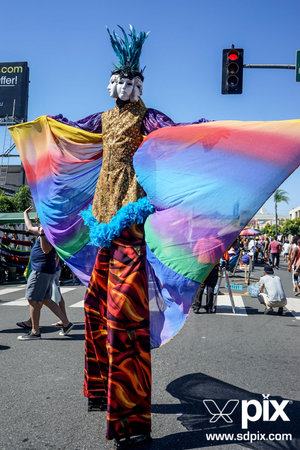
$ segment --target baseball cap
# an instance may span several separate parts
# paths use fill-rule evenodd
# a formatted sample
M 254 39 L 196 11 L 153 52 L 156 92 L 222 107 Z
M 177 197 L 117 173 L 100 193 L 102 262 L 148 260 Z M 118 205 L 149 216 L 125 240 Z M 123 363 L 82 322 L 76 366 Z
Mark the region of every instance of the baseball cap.
M 273 266 L 267 265 L 264 266 L 264 271 L 268 274 L 273 274 L 274 272 L 274 271 L 272 267 Z

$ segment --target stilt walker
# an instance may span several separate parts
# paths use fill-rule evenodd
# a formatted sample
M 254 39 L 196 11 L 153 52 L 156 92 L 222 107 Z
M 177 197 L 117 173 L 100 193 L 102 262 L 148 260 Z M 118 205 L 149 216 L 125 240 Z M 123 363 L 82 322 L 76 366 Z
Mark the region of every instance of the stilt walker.
M 123 29 L 124 39 L 120 39 L 115 33 L 110 34 L 111 43 L 119 59 L 119 64 L 113 72 L 108 88 L 111 96 L 117 99 L 115 108 L 102 114 L 101 118 L 103 139 L 103 162 L 96 189 L 92 210 L 93 217 L 100 223 L 108 224 L 108 228 L 117 227 L 116 235 L 109 244 L 100 245 L 95 264 L 85 298 L 85 361 L 84 394 L 88 398 L 89 410 L 107 408 L 107 439 L 116 439 L 118 446 L 129 440 L 149 441 L 151 429 L 151 370 L 148 291 L 146 268 L 146 249 L 143 222 L 154 209 L 147 199 L 144 191 L 137 181 L 133 165 L 133 156 L 142 141 L 141 127 L 147 109 L 141 100 L 143 74 L 139 67 L 139 58 L 143 43 L 147 37 L 147 33 L 141 33 L 137 36 L 132 28 L 129 41 Z M 127 214 L 128 204 L 135 209 L 134 213 Z M 85 221 L 89 220 L 90 211 L 83 213 Z
M 109 32 L 112 45 L 119 61 L 111 76 L 108 88 L 111 97 L 116 99 L 115 109 L 101 113 L 96 113 L 74 122 L 61 116 L 43 116 L 33 121 L 10 128 L 21 158 L 37 210 L 48 240 L 80 280 L 88 286 L 85 301 L 86 342 L 84 392 L 90 409 L 107 410 L 107 439 L 115 439 L 118 449 L 151 440 L 151 369 L 150 348 L 162 346 L 177 334 L 185 322 L 198 287 L 263 203 L 298 166 L 300 158 L 300 120 L 290 120 L 274 122 L 209 121 L 202 119 L 192 124 L 176 124 L 163 113 L 145 106 L 141 99 L 144 78 L 139 63 L 142 46 L 149 34 L 141 32 L 137 34 L 131 26 L 128 36 L 121 27 L 122 37 Z

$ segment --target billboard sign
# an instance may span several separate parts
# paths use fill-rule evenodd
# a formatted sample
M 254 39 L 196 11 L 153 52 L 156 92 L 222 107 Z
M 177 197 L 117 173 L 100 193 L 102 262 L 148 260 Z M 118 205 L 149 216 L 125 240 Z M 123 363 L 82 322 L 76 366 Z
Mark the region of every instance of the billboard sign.
M 27 62 L 10 62 L 6 63 L 0 63 L 0 122 L 19 120 L 20 121 L 27 120 L 28 96 L 29 70 Z

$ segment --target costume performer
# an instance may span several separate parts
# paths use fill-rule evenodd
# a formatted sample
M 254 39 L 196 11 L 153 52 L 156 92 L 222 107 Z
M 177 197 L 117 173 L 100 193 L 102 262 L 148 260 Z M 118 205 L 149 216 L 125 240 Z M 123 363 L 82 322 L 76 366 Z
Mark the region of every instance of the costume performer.
M 131 29 L 128 38 L 123 30 L 123 39 L 113 33 L 109 36 L 120 61 L 119 67 L 113 72 L 108 88 L 111 96 L 117 98 L 116 107 L 104 113 L 97 113 L 76 122 L 69 121 L 62 116 L 42 117 L 32 122 L 11 127 L 11 132 L 20 154 L 40 219 L 48 239 L 74 272 L 88 287 L 85 301 L 86 323 L 86 364 L 84 394 L 90 399 L 99 399 L 98 406 L 103 408 L 107 397 L 108 420 L 107 439 L 116 438 L 121 446 L 121 438 L 139 435 L 146 441 L 150 435 L 150 398 L 151 392 L 150 347 L 158 347 L 172 338 L 183 326 L 198 287 L 263 203 L 300 163 L 300 120 L 276 122 L 200 121 L 193 125 L 177 124 L 162 113 L 145 107 L 141 99 L 143 76 L 138 63 L 142 45 L 147 35 Z M 83 219 L 77 216 L 84 208 Z M 93 206 L 89 208 L 94 195 Z
M 110 223 L 120 210 L 131 202 L 136 204 L 136 221 L 132 224 L 126 222 L 119 228 L 120 234 L 106 247 L 100 246 L 85 298 L 85 339 L 86 345 L 85 360 L 84 395 L 89 398 L 90 409 L 107 404 L 107 439 L 128 439 L 132 436 L 139 436 L 140 441 L 150 440 L 151 424 L 151 372 L 149 310 L 146 267 L 146 249 L 143 223 L 153 208 L 146 198 L 146 194 L 137 181 L 133 165 L 133 156 L 142 141 L 141 126 L 147 109 L 140 99 L 143 77 L 138 64 L 142 45 L 147 36 L 144 32 L 136 38 L 132 29 L 131 47 L 115 36 L 110 35 L 113 46 L 120 58 L 120 65 L 114 70 L 108 87 L 111 97 L 117 98 L 115 109 L 102 113 L 101 120 L 103 139 L 103 162 L 96 188 L 92 210 L 93 215 L 99 223 Z M 139 198 L 145 200 L 138 203 Z
M 111 43 L 119 59 L 119 64 L 113 72 L 108 87 L 110 96 L 117 99 L 115 108 L 101 114 L 101 124 L 103 140 L 103 161 L 95 192 L 92 208 L 92 218 L 90 209 L 82 214 L 87 224 L 94 219 L 99 223 L 111 224 L 113 218 L 118 224 L 117 236 L 104 246 L 101 242 L 85 298 L 85 328 L 86 338 L 84 395 L 89 398 L 89 410 L 107 406 L 107 439 L 119 439 L 139 435 L 139 441 L 149 439 L 151 428 L 151 368 L 150 343 L 149 303 L 146 266 L 146 248 L 144 230 L 144 223 L 148 215 L 154 212 L 154 208 L 149 201 L 143 188 L 138 183 L 133 165 L 133 156 L 143 140 L 143 134 L 147 134 L 143 127 L 150 119 L 150 112 L 140 98 L 142 91 L 143 74 L 139 67 L 139 58 L 143 44 L 148 34 L 140 33 L 137 37 L 132 27 L 128 42 L 125 32 L 122 28 L 124 40 L 114 33 L 110 35 Z M 160 115 L 162 120 L 173 122 L 157 110 L 154 115 Z M 126 209 L 128 205 L 135 210 L 127 217 Z M 148 127 L 155 128 L 148 123 Z

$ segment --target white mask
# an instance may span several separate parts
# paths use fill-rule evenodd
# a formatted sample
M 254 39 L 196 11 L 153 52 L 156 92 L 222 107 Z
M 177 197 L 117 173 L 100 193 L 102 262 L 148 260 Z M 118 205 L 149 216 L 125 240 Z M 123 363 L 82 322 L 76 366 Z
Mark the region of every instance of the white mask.
M 134 86 L 134 82 L 128 78 L 124 78 L 120 77 L 119 78 L 117 86 L 117 96 L 120 100 L 125 101 L 129 100 L 132 94 Z
M 116 98 L 118 97 L 117 90 L 117 86 L 119 78 L 119 77 L 120 76 L 115 74 L 111 76 L 109 83 L 107 87 L 109 94 L 111 98 Z
M 137 102 L 141 96 L 143 92 L 143 83 L 140 77 L 136 77 L 133 79 L 134 85 L 133 90 L 131 95 L 130 97 L 130 101 L 133 102 Z

